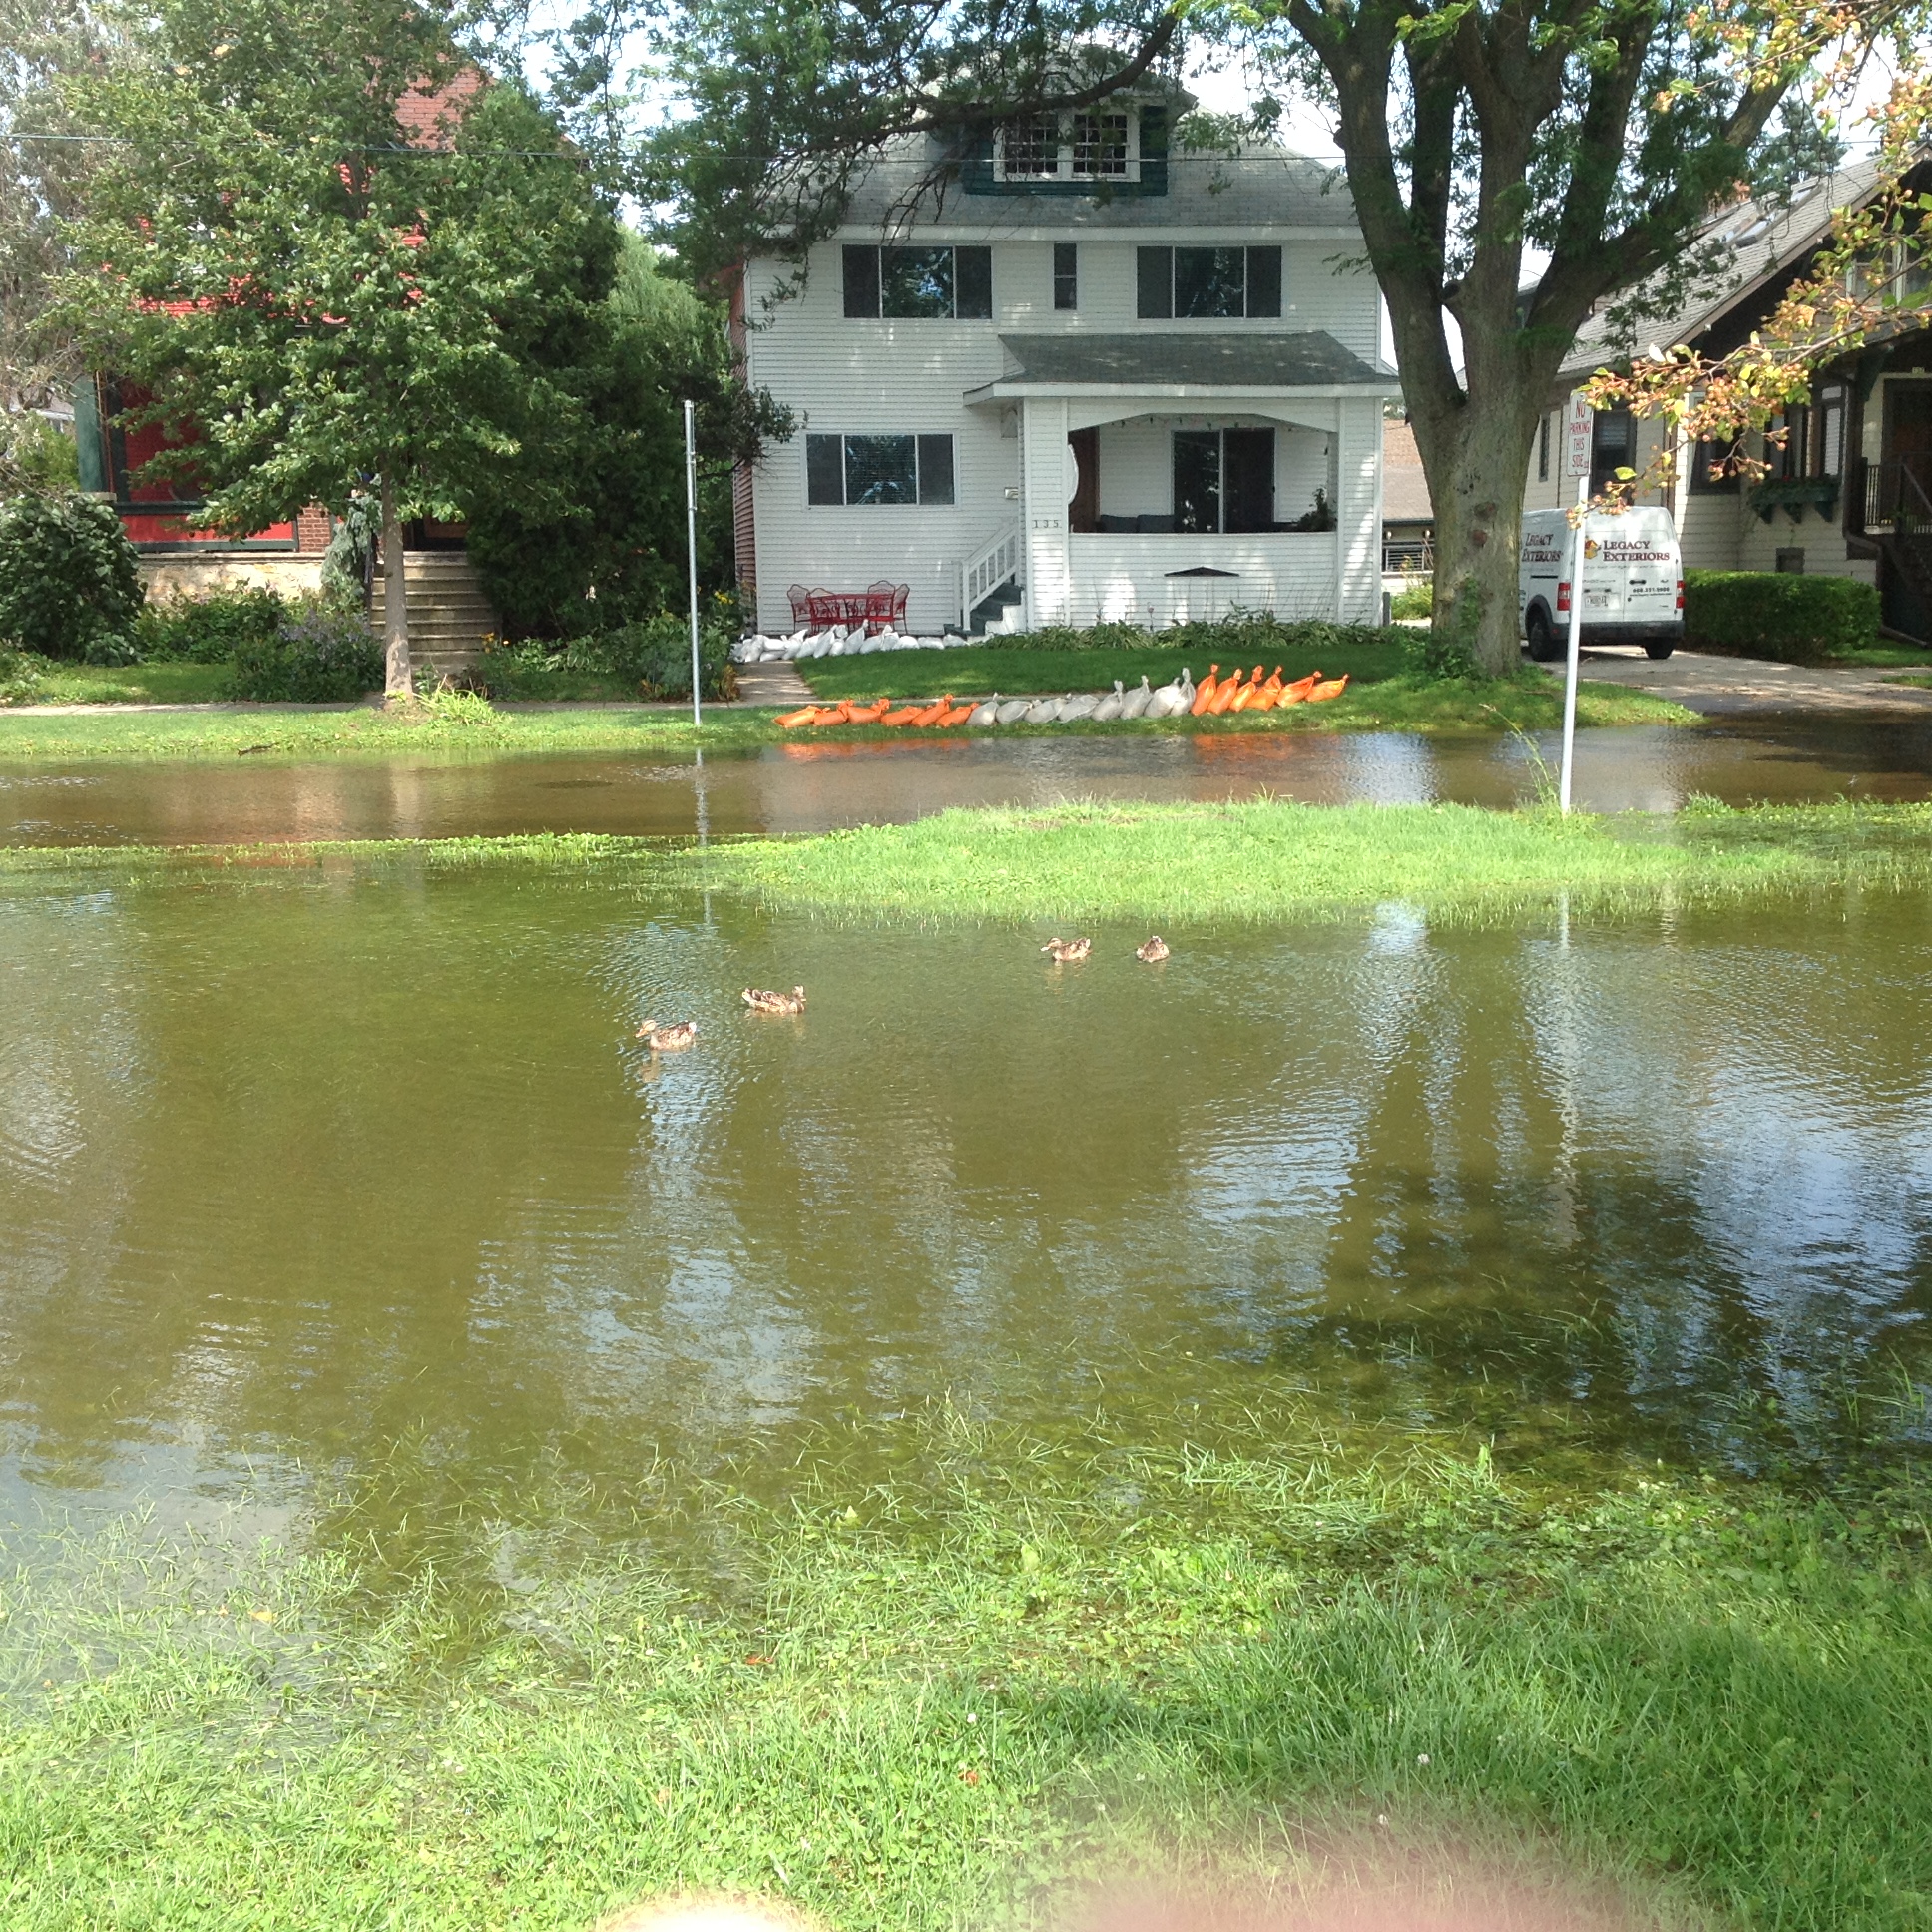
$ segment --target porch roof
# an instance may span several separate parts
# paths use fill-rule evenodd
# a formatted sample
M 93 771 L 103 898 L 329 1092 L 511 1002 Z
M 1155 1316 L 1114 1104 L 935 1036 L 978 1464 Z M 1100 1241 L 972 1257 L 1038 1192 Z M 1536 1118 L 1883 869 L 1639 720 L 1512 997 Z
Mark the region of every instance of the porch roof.
M 1066 331 L 1000 335 L 1008 366 L 997 380 L 965 392 L 969 403 L 1033 396 L 1122 395 L 1184 399 L 1202 395 L 1224 403 L 1234 392 L 1256 395 L 1329 395 L 1366 389 L 1385 393 L 1398 387 L 1394 374 L 1366 363 L 1325 331 L 1160 331 L 1109 333 Z

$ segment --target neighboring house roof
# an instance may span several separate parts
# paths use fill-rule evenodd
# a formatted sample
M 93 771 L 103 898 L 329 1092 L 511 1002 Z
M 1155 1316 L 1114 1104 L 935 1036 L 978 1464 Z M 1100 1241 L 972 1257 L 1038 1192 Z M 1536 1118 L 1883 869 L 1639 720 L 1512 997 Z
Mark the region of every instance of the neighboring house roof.
M 1358 228 L 1351 200 L 1336 168 L 1275 149 L 1259 150 L 1236 159 L 1176 149 L 1168 157 L 1168 189 L 1158 196 L 1100 191 L 1091 196 L 991 198 L 969 195 L 955 186 L 919 200 L 917 224 L 1005 230 L 1044 227 L 1062 231 L 1190 227 L 1208 231 L 1244 228 L 1310 229 L 1352 236 Z M 907 224 L 907 208 L 937 158 L 924 149 L 909 153 L 902 148 L 877 161 L 855 185 L 844 221 L 846 229 L 888 231 Z
M 1413 429 L 1407 421 L 1384 419 L 1383 462 L 1384 521 L 1392 522 L 1424 522 L 1433 520 L 1433 508 Z
M 1680 313 L 1638 325 L 1638 346 L 1688 344 L 1760 286 L 1787 272 L 1825 241 L 1838 210 L 1864 202 L 1882 182 L 1882 171 L 1874 161 L 1841 168 L 1816 182 L 1783 211 L 1751 199 L 1735 203 L 1710 217 L 1691 246 L 1728 245 L 1732 256 L 1727 270 L 1705 285 Z M 1558 380 L 1585 375 L 1628 351 L 1629 345 L 1610 339 L 1609 309 L 1625 297 L 1612 297 L 1582 326 Z
M 1387 391 L 1394 377 L 1363 361 L 1325 331 L 1282 333 L 1165 330 L 1131 333 L 1068 331 L 1000 335 L 1009 367 L 989 390 L 1005 393 L 1047 388 L 1125 387 L 1144 393 L 1173 389 L 1255 389 L 1364 387 Z

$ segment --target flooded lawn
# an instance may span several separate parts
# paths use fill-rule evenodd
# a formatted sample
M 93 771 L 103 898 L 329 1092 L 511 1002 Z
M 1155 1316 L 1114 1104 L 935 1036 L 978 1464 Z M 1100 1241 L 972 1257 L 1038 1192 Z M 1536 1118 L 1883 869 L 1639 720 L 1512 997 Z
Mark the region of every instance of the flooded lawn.
M 1447 801 L 1506 807 L 1536 795 L 1539 757 L 1554 765 L 1555 740 L 1529 745 L 1512 738 L 1367 733 L 1335 735 L 950 740 L 918 744 L 810 742 L 695 762 L 618 757 L 438 756 L 303 763 L 0 765 L 0 844 L 222 843 L 585 831 L 670 836 L 807 833 L 916 816 L 954 805 L 1025 804 L 1070 797 L 1219 800 L 1267 793 L 1314 803 Z M 1579 739 L 1578 799 L 1592 810 L 1673 811 L 1696 793 L 1730 802 L 1932 797 L 1932 721 L 1837 719 L 1731 721 L 1693 728 L 1634 727 L 1586 731 Z
M 11 1518 L 153 1498 L 182 1518 L 237 1496 L 300 1506 L 342 1478 L 386 1469 L 396 1513 L 503 1505 L 560 1476 L 620 1492 L 662 1455 L 698 1471 L 726 1459 L 774 1493 L 804 1436 L 840 1416 L 891 1417 L 938 1399 L 1048 1434 L 1104 1407 L 1153 1440 L 1229 1428 L 1262 1392 L 1301 1385 L 1349 1427 L 1450 1431 L 1553 1471 L 1624 1451 L 1727 1470 L 1833 1458 L 1924 1423 L 1895 1393 L 1924 1363 L 1932 1252 L 1932 910 L 1917 898 L 1828 898 L 1750 911 L 1441 932 L 1401 907 L 1341 925 L 1174 933 L 1166 966 L 1135 962 L 1141 931 L 1101 931 L 1085 966 L 1054 968 L 1028 929 L 875 930 L 644 892 L 622 872 L 340 860 L 215 873 L 190 867 L 13 878 L 0 889 L 0 1508 Z M 699 1022 L 698 1046 L 654 1062 L 632 1039 L 642 1017 Z M 803 1019 L 748 1018 L 738 989 L 806 985 Z

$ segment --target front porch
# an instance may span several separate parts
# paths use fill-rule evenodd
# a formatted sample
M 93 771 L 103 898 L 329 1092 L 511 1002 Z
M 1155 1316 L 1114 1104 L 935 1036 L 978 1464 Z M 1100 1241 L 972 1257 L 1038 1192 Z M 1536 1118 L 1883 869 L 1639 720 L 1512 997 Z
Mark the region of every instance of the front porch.
M 1123 622 L 1152 626 L 1224 617 L 1235 608 L 1367 624 L 1379 615 L 1381 402 L 1394 381 L 1320 334 L 1082 336 L 1071 331 L 1051 336 L 1002 336 L 1010 367 L 999 381 L 967 394 L 970 407 L 1002 410 L 1003 428 L 1020 443 L 1019 515 L 961 569 L 961 610 L 967 628 L 984 621 L 1003 584 L 1018 601 L 999 629 Z

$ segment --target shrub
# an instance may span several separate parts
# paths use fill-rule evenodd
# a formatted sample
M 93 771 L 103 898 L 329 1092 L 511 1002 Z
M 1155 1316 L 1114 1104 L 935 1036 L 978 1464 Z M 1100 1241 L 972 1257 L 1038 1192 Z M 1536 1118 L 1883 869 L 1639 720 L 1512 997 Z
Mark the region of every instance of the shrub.
M 1691 649 L 1801 664 L 1814 663 L 1877 643 L 1881 607 L 1876 589 L 1847 578 L 1786 573 L 1687 571 L 1685 645 Z
M 244 645 L 265 646 L 274 639 L 288 612 L 280 594 L 266 587 L 219 588 L 201 597 L 177 595 L 165 601 L 152 600 L 140 616 L 136 637 L 143 662 L 227 663 L 235 659 Z
M 645 699 L 671 701 L 687 699 L 691 696 L 691 655 L 689 621 L 681 616 L 666 614 L 571 641 L 560 660 L 567 669 L 600 672 L 636 685 Z M 717 702 L 736 697 L 736 682 L 729 655 L 737 628 L 726 621 L 703 620 L 700 635 L 703 697 Z
M 69 494 L 15 499 L 0 510 L 0 638 L 44 657 L 98 663 L 124 663 L 132 660 L 131 634 L 144 599 L 135 552 L 112 505 L 94 497 Z
M 319 601 L 307 600 L 287 610 L 276 630 L 265 638 L 246 638 L 236 648 L 234 686 L 236 697 L 262 702 L 323 703 L 352 701 L 384 685 L 383 652 L 361 617 L 333 610 Z
M 1433 583 L 1422 583 L 1410 586 L 1394 594 L 1391 600 L 1390 614 L 1392 619 L 1414 619 L 1432 616 L 1433 607 Z
M 0 706 L 33 702 L 40 695 L 41 681 L 36 661 L 24 653 L 0 644 Z
M 1050 651 L 1179 648 L 1227 661 L 1312 650 L 1338 657 L 1352 650 L 1395 643 L 1406 648 L 1412 634 L 1370 626 L 1337 624 L 1324 620 L 1283 620 L 1265 612 L 1236 610 L 1217 622 L 1191 622 L 1153 630 L 1121 621 L 1082 629 L 1057 625 L 984 642 L 1006 649 Z

